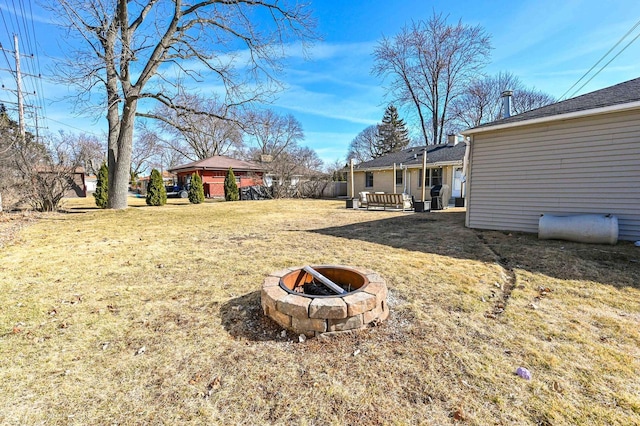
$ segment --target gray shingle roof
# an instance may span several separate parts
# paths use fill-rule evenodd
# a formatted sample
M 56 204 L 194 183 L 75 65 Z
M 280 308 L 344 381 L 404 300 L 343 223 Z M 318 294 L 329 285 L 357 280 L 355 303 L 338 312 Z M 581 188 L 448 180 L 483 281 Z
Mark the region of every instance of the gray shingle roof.
M 511 123 L 575 112 L 582 111 L 638 101 L 640 101 L 640 78 L 636 78 L 622 83 L 559 102 L 506 118 L 487 123 L 468 130 L 462 133 L 472 132 L 473 129 L 477 129 Z
M 425 146 L 420 146 L 405 149 L 401 151 L 385 155 L 366 162 L 360 163 L 354 166 L 354 169 L 359 170 L 364 169 L 393 167 L 393 164 L 399 165 L 400 164 L 411 166 L 421 166 L 423 161 L 422 157 Z M 426 146 L 427 150 L 427 158 L 428 164 L 439 163 L 451 163 L 462 162 L 464 158 L 466 145 L 463 141 L 454 146 L 451 146 L 447 144 L 433 145 Z

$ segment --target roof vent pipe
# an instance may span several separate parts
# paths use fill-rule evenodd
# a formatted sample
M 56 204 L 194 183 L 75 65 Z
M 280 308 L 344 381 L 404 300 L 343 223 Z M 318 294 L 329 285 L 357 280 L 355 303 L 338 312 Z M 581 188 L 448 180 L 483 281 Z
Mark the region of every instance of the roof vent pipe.
M 511 106 L 513 91 L 509 90 L 504 90 L 501 95 L 502 101 L 502 118 L 509 118 L 511 115 Z

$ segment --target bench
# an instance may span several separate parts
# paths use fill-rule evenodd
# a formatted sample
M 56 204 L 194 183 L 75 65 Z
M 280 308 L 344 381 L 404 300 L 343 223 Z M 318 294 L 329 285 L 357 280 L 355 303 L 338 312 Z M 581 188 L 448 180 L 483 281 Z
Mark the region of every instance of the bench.
M 366 194 L 367 204 L 367 211 L 372 207 L 382 207 L 385 211 L 387 207 L 391 208 L 400 209 L 404 211 L 413 209 L 411 198 L 407 194 L 373 193 Z

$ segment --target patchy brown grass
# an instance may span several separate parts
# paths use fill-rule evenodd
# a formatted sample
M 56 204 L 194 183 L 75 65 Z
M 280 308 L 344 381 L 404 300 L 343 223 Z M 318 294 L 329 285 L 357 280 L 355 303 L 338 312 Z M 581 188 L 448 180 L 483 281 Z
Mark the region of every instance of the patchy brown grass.
M 464 229 L 464 213 L 457 209 L 423 214 L 345 210 L 343 202 L 296 200 L 190 205 L 179 199 L 162 208 L 146 207 L 140 199 L 126 211 L 101 211 L 90 207 L 90 200 L 68 200 L 66 214 L 43 215 L 30 224 L 0 215 L 1 223 L 18 222 L 0 254 L 0 424 L 296 424 L 307 425 L 438 424 L 503 425 L 640 424 L 640 249 L 626 242 L 611 247 L 539 240 L 533 235 Z M 258 292 L 265 275 L 287 266 L 326 263 L 354 265 L 376 270 L 388 280 L 392 317 L 380 326 L 349 335 L 298 343 L 297 336 L 286 334 L 260 313 Z M 519 366 L 529 368 L 533 377 L 529 382 L 513 374 Z

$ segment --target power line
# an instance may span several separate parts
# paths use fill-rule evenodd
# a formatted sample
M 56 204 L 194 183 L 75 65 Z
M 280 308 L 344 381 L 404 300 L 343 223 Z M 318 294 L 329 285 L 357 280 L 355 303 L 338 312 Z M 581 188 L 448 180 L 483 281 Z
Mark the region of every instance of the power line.
M 640 37 L 640 33 L 639 33 L 621 50 L 610 60 L 604 65 L 588 80 L 578 89 L 573 93 L 572 97 L 574 96 L 583 88 L 594 78 L 605 68 L 614 60 L 625 50 L 636 40 Z
M 78 128 L 73 126 L 56 120 L 49 117 L 48 120 L 56 123 L 70 128 L 76 130 L 101 138 L 104 135 L 99 135 L 90 131 L 88 131 L 85 129 Z
M 37 54 L 37 38 L 35 30 L 31 0 L 21 0 L 6 0 L 4 6 L 0 6 L 0 15 L 9 39 L 14 38 L 14 50 L 18 51 L 17 38 L 21 39 L 21 44 L 27 47 L 29 55 L 20 54 L 20 56 L 29 57 L 30 61 L 24 61 L 23 71 L 18 71 L 18 57 L 14 67 L 8 53 L 15 53 L 8 49 L 4 49 L 0 43 L 0 49 L 7 64 L 7 71 L 14 77 L 18 86 L 17 90 L 21 92 L 16 95 L 24 98 L 28 97 L 35 106 L 37 116 L 35 118 L 37 128 L 39 119 L 46 129 L 47 116 L 43 85 L 41 79 L 41 71 L 39 55 L 34 56 L 34 47 Z M 21 88 L 19 83 L 20 77 L 34 77 L 23 79 Z M 10 33 L 11 27 L 13 31 L 13 37 Z
M 593 66 L 586 72 L 560 97 L 560 100 L 564 99 L 567 94 L 576 86 L 601 62 L 626 38 L 640 25 L 640 19 L 629 31 L 616 42 L 614 46 L 609 49 Z M 608 65 L 634 41 L 639 37 L 637 36 L 628 44 L 611 60 L 606 64 L 594 75 L 584 84 L 569 97 L 573 97 L 601 71 Z
M 9 27 L 8 27 L 4 12 L 3 13 L 3 8 L 0 7 L 0 15 L 2 19 L 5 29 L 7 33 L 8 40 L 12 39 L 11 38 L 11 34 L 9 31 Z M 7 64 L 8 68 L 13 71 L 11 67 L 11 62 L 8 57 L 5 50 L 2 47 L 0 42 L 0 50 L 2 50 L 4 56 Z
M 40 77 L 42 74 L 42 69 L 40 61 L 40 57 L 34 23 L 33 12 L 31 1 L 29 1 L 29 14 L 30 18 L 31 30 L 34 40 L 35 52 L 35 56 L 38 74 Z M 44 89 L 42 83 L 42 77 L 37 80 L 39 87 L 39 93 L 42 95 L 39 98 L 43 113 L 45 121 L 47 116 L 46 105 L 44 98 Z

